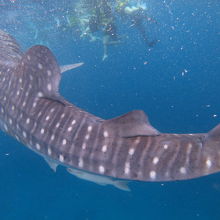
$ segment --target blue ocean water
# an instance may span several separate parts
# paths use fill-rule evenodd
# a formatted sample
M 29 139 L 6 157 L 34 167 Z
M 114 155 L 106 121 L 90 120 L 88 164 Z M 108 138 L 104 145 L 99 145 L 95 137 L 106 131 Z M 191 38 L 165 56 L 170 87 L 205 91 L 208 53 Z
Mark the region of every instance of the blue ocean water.
M 219 100 L 220 70 L 220 4 L 218 0 L 191 1 L 159 0 L 146 0 L 149 15 L 155 19 L 157 23 L 148 23 L 146 27 L 149 38 L 160 40 L 153 48 L 146 48 L 138 32 L 119 19 L 117 24 L 119 33 L 123 39 L 122 44 L 110 47 L 108 60 L 102 61 L 103 50 L 101 41 L 91 42 L 87 39 L 82 39 L 74 28 L 64 28 L 66 22 L 65 17 L 68 13 L 73 13 L 73 7 L 77 0 L 51 1 L 0 0 L 0 29 L 6 30 L 16 38 L 24 50 L 35 44 L 45 44 L 53 51 L 59 63 L 64 64 L 84 61 L 84 66 L 70 72 L 63 74 L 60 91 L 63 96 L 76 105 L 102 118 L 111 118 L 135 109 L 143 109 L 148 115 L 153 126 L 162 132 L 190 133 L 195 132 L 207 132 L 220 122 L 220 104 Z M 115 220 L 119 219 L 136 220 L 159 219 L 220 220 L 220 173 L 197 179 L 177 182 L 161 183 L 133 182 L 129 183 L 132 192 L 123 192 L 109 186 L 104 187 L 75 178 L 66 172 L 61 166 L 56 173 L 50 169 L 43 159 L 4 133 L 0 133 L 0 220 Z

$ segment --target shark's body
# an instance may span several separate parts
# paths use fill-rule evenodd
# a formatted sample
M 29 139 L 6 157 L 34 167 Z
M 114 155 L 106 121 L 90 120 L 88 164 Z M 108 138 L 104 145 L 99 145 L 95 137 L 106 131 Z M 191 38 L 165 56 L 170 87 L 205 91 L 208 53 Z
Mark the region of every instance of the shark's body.
M 47 47 L 39 46 L 34 46 L 23 55 L 14 39 L 4 32 L 0 31 L 0 124 L 1 128 L 34 151 L 43 156 L 55 170 L 57 164 L 62 164 L 67 167 L 70 172 L 77 176 L 82 171 L 102 176 L 104 177 L 97 182 L 103 185 L 105 178 L 117 178 L 127 180 L 154 181 L 165 181 L 189 179 L 210 174 L 220 170 L 220 129 L 219 125 L 208 133 L 200 134 L 167 134 L 161 133 L 151 126 L 145 114 L 141 111 L 135 111 L 111 120 L 104 120 L 82 110 L 66 101 L 58 92 L 61 74 L 60 69 L 54 57 Z M 83 177 L 85 179 L 93 179 L 93 177 Z M 79 172 L 73 170 L 78 168 Z

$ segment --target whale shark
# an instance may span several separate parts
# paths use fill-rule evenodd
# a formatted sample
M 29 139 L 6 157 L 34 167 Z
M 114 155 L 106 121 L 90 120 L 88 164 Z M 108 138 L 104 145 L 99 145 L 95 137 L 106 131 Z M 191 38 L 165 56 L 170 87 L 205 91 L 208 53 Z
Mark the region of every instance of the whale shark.
M 0 31 L 0 128 L 21 143 L 44 158 L 55 172 L 58 165 L 63 165 L 68 172 L 82 179 L 87 180 L 103 185 L 111 185 L 123 190 L 130 190 L 126 181 L 171 181 L 192 179 L 215 173 L 220 171 L 220 124 L 206 133 L 183 134 L 167 133 L 162 133 L 152 126 L 146 114 L 141 110 L 135 110 L 115 118 L 106 120 L 89 113 L 72 104 L 59 94 L 59 88 L 61 73 L 61 69 L 68 70 L 77 66 L 77 64 L 61 68 L 50 50 L 46 46 L 35 45 L 23 53 L 15 39 L 4 31 Z

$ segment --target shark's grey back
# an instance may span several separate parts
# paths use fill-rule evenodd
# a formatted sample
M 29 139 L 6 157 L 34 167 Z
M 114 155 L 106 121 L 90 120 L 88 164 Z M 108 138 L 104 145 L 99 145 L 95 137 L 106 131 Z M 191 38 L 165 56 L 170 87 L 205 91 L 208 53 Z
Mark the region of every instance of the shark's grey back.
M 33 150 L 43 156 L 65 165 L 71 167 L 102 175 L 118 178 L 135 180 L 154 181 L 164 181 L 182 179 L 188 179 L 205 175 L 219 171 L 220 167 L 220 125 L 207 134 L 163 134 L 152 127 L 143 111 L 133 111 L 122 116 L 109 120 L 104 120 L 82 110 L 66 101 L 58 92 L 61 74 L 55 58 L 48 48 L 41 46 L 35 46 L 28 50 L 23 56 L 14 40 L 4 32 L 0 32 L 0 49 L 2 53 L 0 67 L 1 74 L 0 79 L 0 119 L 2 129 L 13 136 Z

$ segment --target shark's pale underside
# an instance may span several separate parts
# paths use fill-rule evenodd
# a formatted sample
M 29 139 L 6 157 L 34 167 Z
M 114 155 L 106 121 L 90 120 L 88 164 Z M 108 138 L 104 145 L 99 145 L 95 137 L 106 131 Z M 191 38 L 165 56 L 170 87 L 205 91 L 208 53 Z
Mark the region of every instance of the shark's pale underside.
M 0 123 L 1 129 L 17 139 L 29 148 L 44 157 L 54 170 L 59 163 L 65 166 L 69 172 L 81 178 L 93 181 L 103 185 L 112 184 L 119 188 L 126 190 L 127 186 L 117 179 L 128 180 L 151 181 L 166 181 L 190 179 L 214 173 L 220 171 L 220 124 L 208 133 L 190 134 L 175 134 L 161 133 L 151 126 L 143 111 L 133 111 L 114 119 L 104 120 L 86 112 L 66 101 L 58 92 L 61 75 L 61 69 L 49 49 L 43 46 L 33 46 L 24 55 L 15 40 L 5 32 L 0 31 Z

